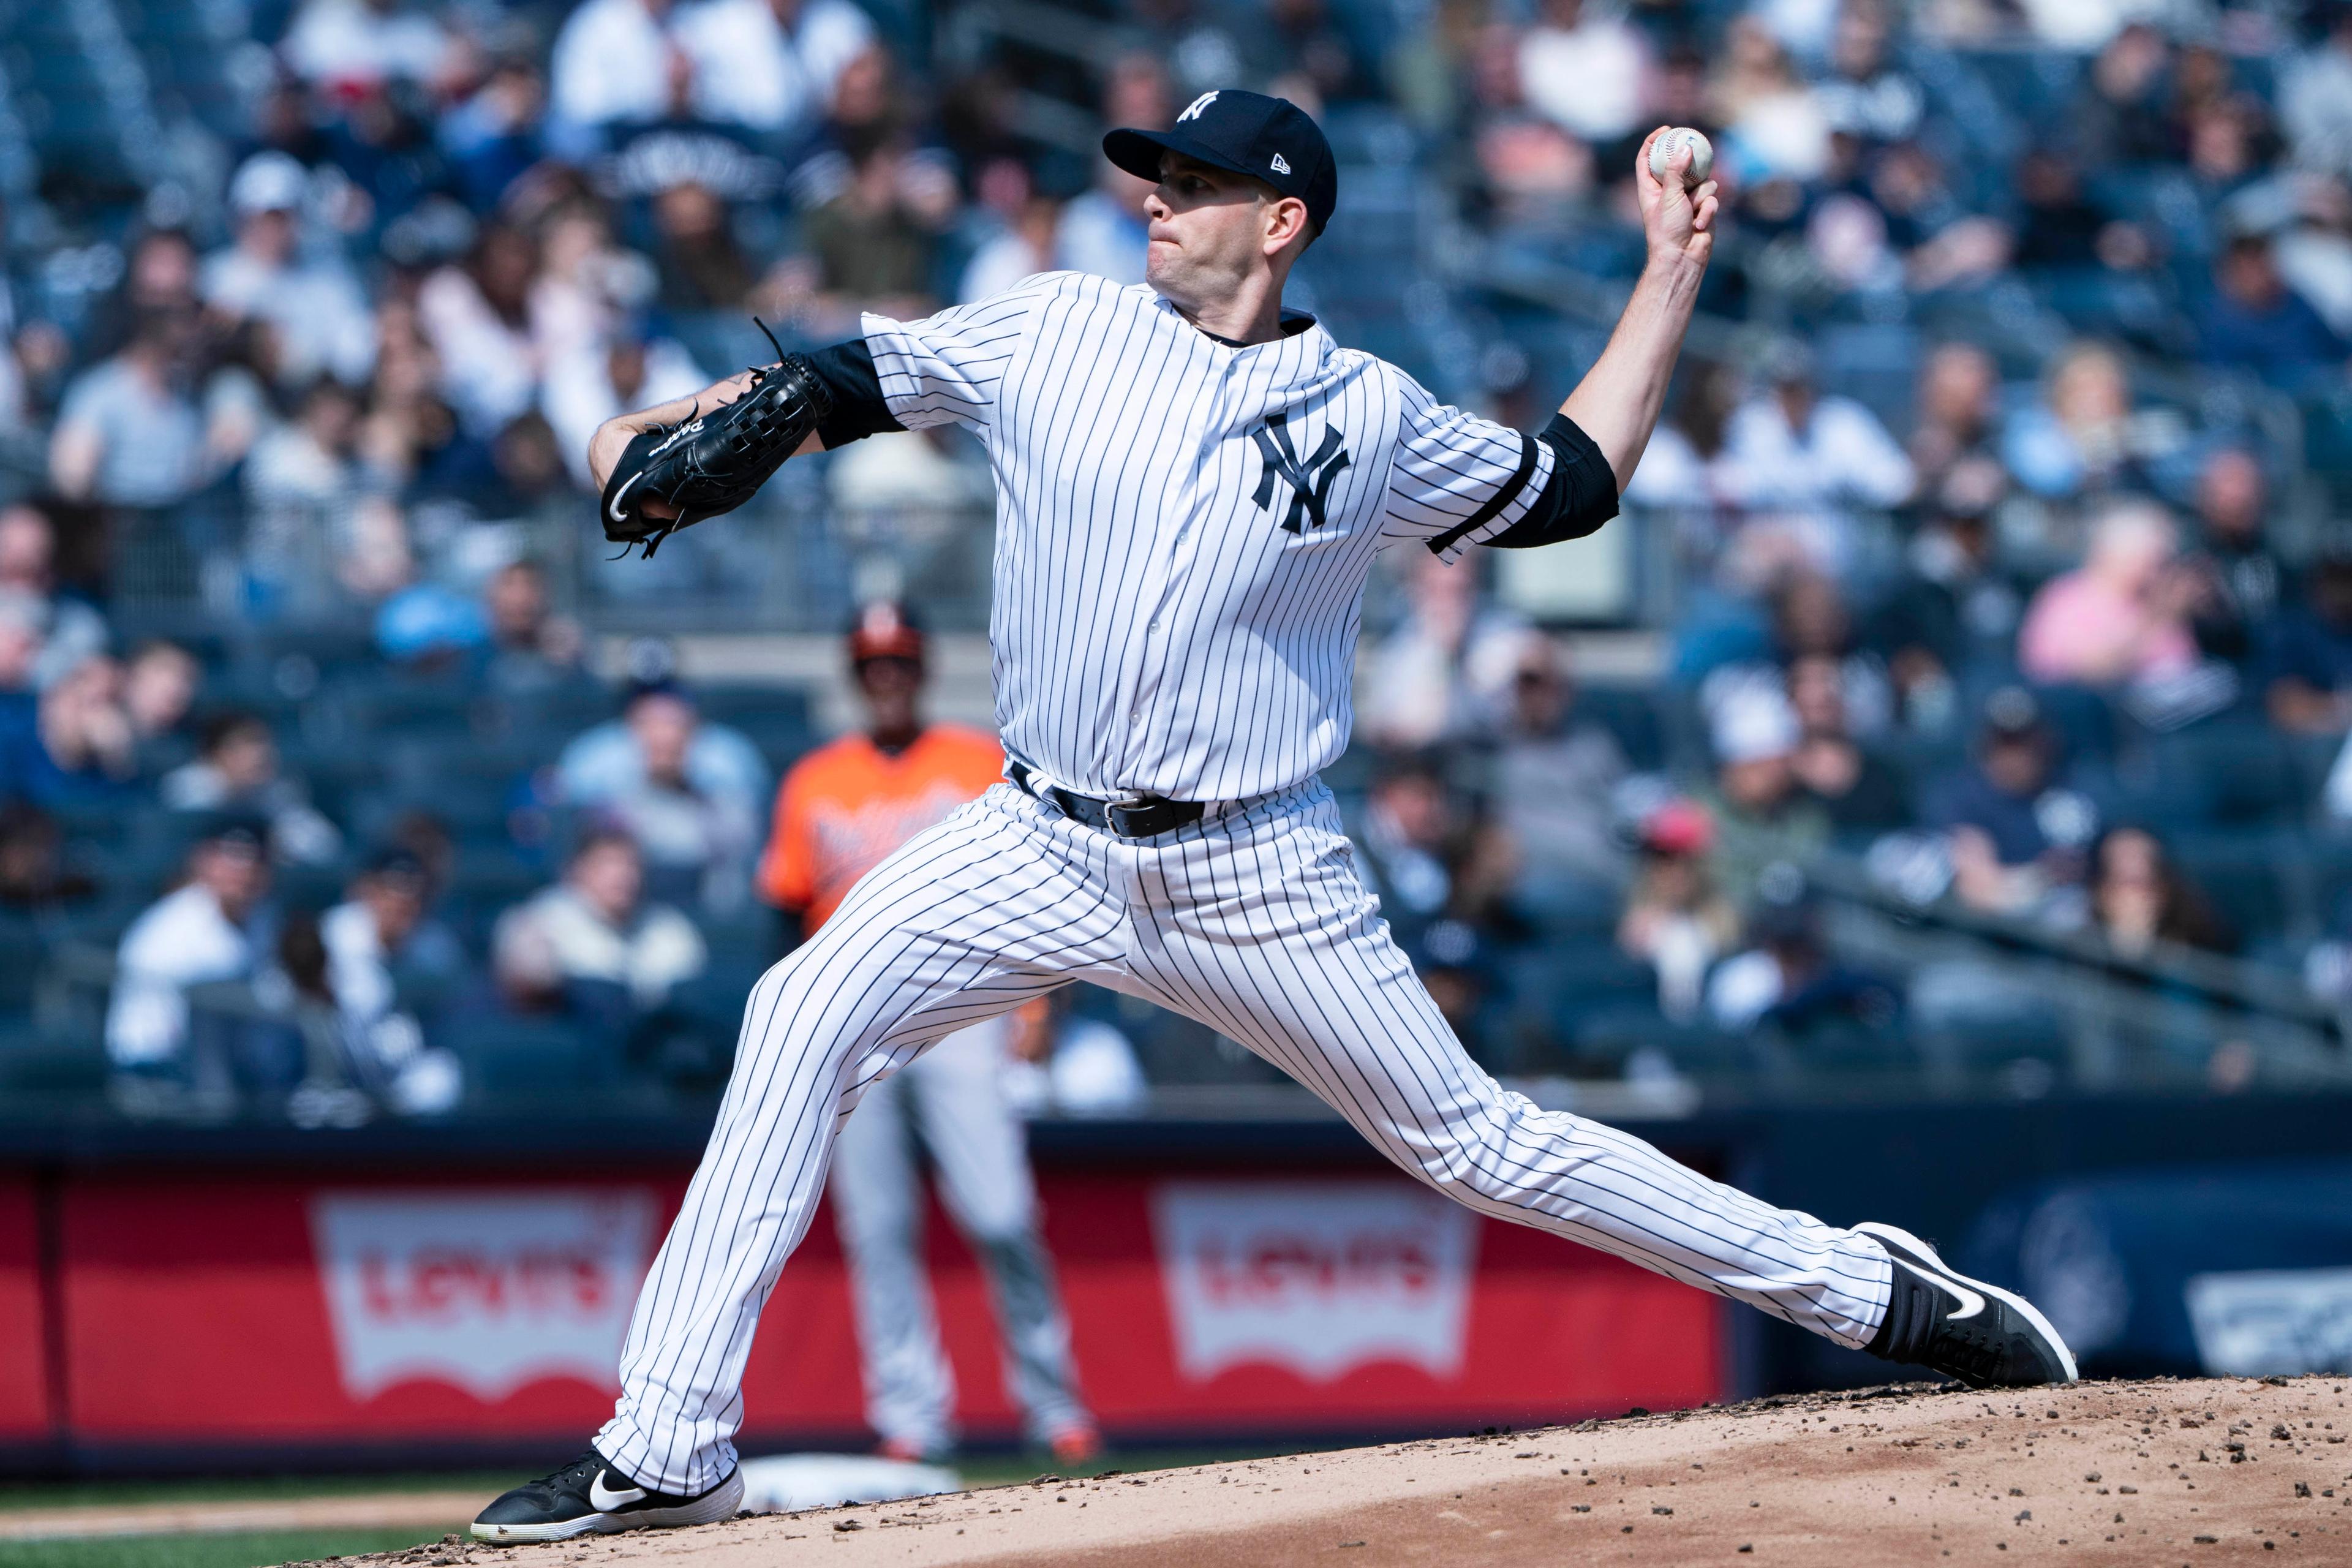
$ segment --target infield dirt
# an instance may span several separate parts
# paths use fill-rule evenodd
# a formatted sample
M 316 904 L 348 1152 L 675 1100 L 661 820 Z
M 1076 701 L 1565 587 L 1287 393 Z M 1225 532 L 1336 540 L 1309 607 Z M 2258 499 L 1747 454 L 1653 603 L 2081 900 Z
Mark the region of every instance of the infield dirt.
M 915 1565 L 989 1563 L 1097 1568 L 1168 1564 L 1192 1568 L 1328 1563 L 1351 1568 L 1400 1563 L 1487 1564 L 1774 1563 L 1834 1568 L 1918 1563 L 2352 1564 L 2352 1379 L 2105 1383 L 2003 1394 L 1903 1387 L 1790 1398 L 1485 1436 L 1423 1441 L 1141 1475 L 1037 1481 L 929 1500 L 755 1518 L 696 1531 L 641 1533 L 548 1546 L 495 1549 L 456 1540 L 366 1562 L 383 1568 L 462 1563 L 515 1568 L 665 1563 L 665 1568 L 767 1568 L 804 1563 Z

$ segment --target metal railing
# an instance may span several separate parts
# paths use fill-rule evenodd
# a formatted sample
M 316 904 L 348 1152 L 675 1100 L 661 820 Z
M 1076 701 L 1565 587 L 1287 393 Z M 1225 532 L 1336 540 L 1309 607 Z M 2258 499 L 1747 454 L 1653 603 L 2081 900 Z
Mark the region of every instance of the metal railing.
M 1831 942 L 1845 961 L 1906 977 L 1913 1006 L 1909 1027 L 1923 1078 L 1949 1084 L 1974 1070 L 1991 1072 L 2015 1092 L 2196 1089 L 2352 1084 L 2352 1019 L 2310 994 L 2296 975 L 2262 964 L 2159 941 L 2138 953 L 2121 952 L 2093 932 L 2060 930 L 1969 908 L 1948 897 L 1919 906 L 1878 885 L 1853 861 L 1831 856 L 1807 868 L 1807 879 L 1828 901 Z

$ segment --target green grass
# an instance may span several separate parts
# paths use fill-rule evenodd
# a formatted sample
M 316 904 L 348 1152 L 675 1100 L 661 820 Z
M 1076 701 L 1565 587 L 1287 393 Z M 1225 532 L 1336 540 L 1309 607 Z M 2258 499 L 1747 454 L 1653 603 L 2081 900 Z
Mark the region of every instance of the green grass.
M 217 1535 L 194 1535 L 0 1543 L 0 1568 L 247 1568 L 332 1556 L 397 1550 L 437 1540 L 444 1531 L 314 1531 Z
M 0 1514 L 17 1510 L 176 1502 L 258 1501 L 404 1491 L 480 1491 L 486 1500 L 526 1479 L 514 1469 L 458 1472 L 368 1474 L 332 1476 L 298 1475 L 155 1479 L 97 1479 L 48 1482 L 0 1482 Z
M 262 1568 L 285 1563 L 402 1549 L 437 1540 L 445 1529 L 272 1531 L 0 1543 L 0 1568 Z M 510 1470 L 326 1477 L 308 1476 L 0 1483 L 0 1513 L 36 1508 L 100 1507 L 150 1503 L 258 1501 L 409 1490 L 476 1492 L 486 1500 L 523 1478 Z M 1296 1447 L 1116 1450 L 1094 1464 L 1068 1472 L 1055 1472 L 1049 1458 L 1035 1454 L 984 1453 L 965 1457 L 955 1465 L 968 1486 L 976 1488 L 1023 1482 L 1049 1472 L 1092 1476 L 1107 1470 L 1140 1471 L 1270 1457 L 1297 1451 Z

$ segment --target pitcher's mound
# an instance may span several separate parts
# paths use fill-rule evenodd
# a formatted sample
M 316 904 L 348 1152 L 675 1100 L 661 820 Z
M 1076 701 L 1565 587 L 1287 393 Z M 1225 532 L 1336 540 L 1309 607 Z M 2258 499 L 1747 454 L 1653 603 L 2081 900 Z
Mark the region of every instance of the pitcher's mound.
M 1196 1568 L 1327 1563 L 1349 1568 L 1400 1563 L 1492 1564 L 1768 1563 L 1832 1568 L 1920 1563 L 2341 1564 L 2352 1563 L 2352 1413 L 2345 1379 L 2086 1384 L 2063 1390 L 1989 1394 L 1906 1386 L 1622 1419 L 1487 1437 L 1426 1441 L 1129 1477 L 1033 1483 L 915 1501 L 752 1519 L 692 1531 L 652 1532 L 505 1550 L 446 1543 L 381 1561 L 539 1568 L 664 1557 L 676 1568 L 768 1568 L 780 1564 L 1165 1564 Z

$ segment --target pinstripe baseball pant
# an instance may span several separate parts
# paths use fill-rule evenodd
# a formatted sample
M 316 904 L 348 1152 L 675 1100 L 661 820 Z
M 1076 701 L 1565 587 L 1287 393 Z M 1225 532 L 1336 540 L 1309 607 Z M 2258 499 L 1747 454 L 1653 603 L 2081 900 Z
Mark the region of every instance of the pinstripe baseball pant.
M 761 1308 L 818 1205 L 834 1132 L 866 1089 L 942 1037 L 1077 978 L 1158 1002 L 1244 1043 L 1322 1097 L 1403 1171 L 1481 1213 L 1539 1227 L 1780 1316 L 1851 1347 L 1868 1340 L 1888 1302 L 1891 1264 L 1876 1242 L 1701 1177 L 1639 1140 L 1506 1091 L 1468 1058 L 1390 935 L 1360 880 L 1329 792 L 1314 780 L 1146 842 L 1124 842 L 1073 822 L 1004 784 L 908 842 L 866 876 L 814 939 L 764 975 L 749 1000 L 734 1069 L 709 1145 L 639 1297 L 623 1354 L 621 1400 L 596 1447 L 620 1470 L 661 1491 L 694 1494 L 724 1479 L 741 1417 L 740 1378 Z

